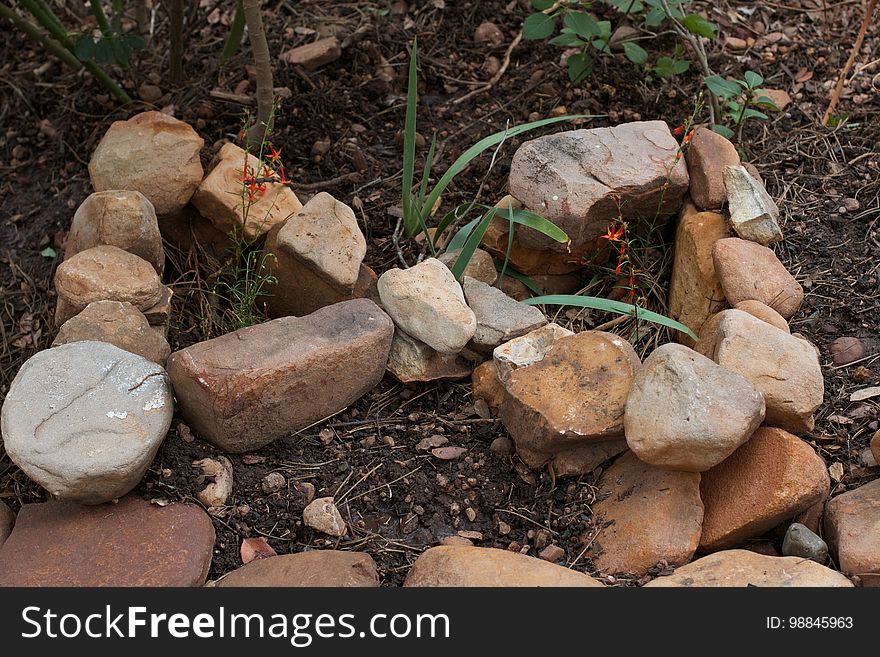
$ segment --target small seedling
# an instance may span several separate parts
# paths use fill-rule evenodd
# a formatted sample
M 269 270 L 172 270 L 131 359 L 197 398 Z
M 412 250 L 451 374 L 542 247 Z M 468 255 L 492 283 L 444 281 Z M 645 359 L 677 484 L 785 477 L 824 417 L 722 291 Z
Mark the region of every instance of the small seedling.
M 757 108 L 779 109 L 769 97 L 757 93 L 765 78 L 756 72 L 749 70 L 744 73 L 743 79 L 727 79 L 718 75 L 707 77 L 705 83 L 709 90 L 723 102 L 722 118 L 728 125 L 719 123 L 712 127 L 714 131 L 729 139 L 740 141 L 744 125 L 748 119 L 768 120 L 768 116 Z

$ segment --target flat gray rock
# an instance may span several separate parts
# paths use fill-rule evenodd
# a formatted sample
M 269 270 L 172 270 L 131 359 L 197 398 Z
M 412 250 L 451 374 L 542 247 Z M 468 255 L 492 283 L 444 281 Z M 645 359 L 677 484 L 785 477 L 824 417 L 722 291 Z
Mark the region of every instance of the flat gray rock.
M 476 316 L 477 326 L 471 345 L 475 350 L 487 353 L 502 343 L 526 334 L 547 324 L 547 319 L 537 307 L 527 305 L 510 297 L 499 289 L 469 276 L 463 276 L 463 290 L 467 303 Z
M 119 498 L 136 486 L 151 463 L 169 428 L 173 412 L 173 398 L 166 373 L 159 365 L 105 342 L 85 341 L 63 345 L 39 352 L 22 366 L 10 387 L 0 414 L 0 424 L 7 454 L 30 477 L 57 498 L 95 504 Z

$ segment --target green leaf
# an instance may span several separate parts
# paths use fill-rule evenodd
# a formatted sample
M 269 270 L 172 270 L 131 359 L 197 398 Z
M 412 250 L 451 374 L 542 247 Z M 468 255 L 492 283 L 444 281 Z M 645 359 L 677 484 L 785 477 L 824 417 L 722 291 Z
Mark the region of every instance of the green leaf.
M 531 305 L 557 305 L 581 307 L 620 314 L 665 326 L 684 333 L 696 341 L 698 337 L 690 328 L 666 316 L 625 303 L 597 297 L 574 295 L 548 295 L 529 299 L 522 302 Z
M 538 11 L 543 11 L 553 6 L 555 0 L 532 0 L 531 3 L 533 8 Z
M 421 215 L 421 208 L 413 208 L 412 201 L 412 189 L 414 176 L 415 156 L 415 145 L 417 102 L 417 40 L 414 38 L 409 66 L 406 109 L 404 132 L 402 194 L 402 204 L 405 233 L 410 236 L 414 235 L 420 223 L 424 223 L 424 219 Z
M 50 246 L 43 249 L 40 253 L 40 255 L 46 258 L 53 259 L 58 255 L 56 250 Z
M 482 217 L 477 217 L 460 228 L 459 230 L 446 247 L 446 252 L 455 251 L 462 248 L 475 227 L 480 223 Z
M 140 50 L 146 48 L 146 43 L 145 39 L 141 36 L 137 34 L 129 32 L 122 36 L 125 43 L 133 50 Z
M 459 205 L 444 216 L 436 228 L 434 238 L 431 242 L 436 246 L 438 240 L 446 229 L 450 225 L 455 221 L 459 220 L 467 216 L 473 208 L 477 207 L 477 204 L 470 202 L 466 202 Z M 462 244 L 466 237 L 462 239 Z
M 744 80 L 748 88 L 748 89 L 752 90 L 757 88 L 764 82 L 764 78 L 759 74 L 750 70 L 745 72 L 744 76 Z
M 768 115 L 753 108 L 746 108 L 743 115 L 744 119 L 752 118 L 756 118 L 760 119 L 765 120 L 769 119 Z
M 103 37 L 96 42 L 95 47 L 94 59 L 96 63 L 104 65 L 109 64 L 114 62 L 114 54 L 113 47 L 110 41 Z
M 570 56 L 567 61 L 568 74 L 572 83 L 577 83 L 583 80 L 591 74 L 593 66 L 593 60 L 587 53 L 577 53 Z
M 611 54 L 610 48 L 608 45 L 606 40 L 602 39 L 596 39 L 592 42 L 592 46 L 599 51 L 607 54 Z
M 782 111 L 776 104 L 773 100 L 766 96 L 761 95 L 753 102 L 759 106 L 765 107 L 779 111 Z
M 236 53 L 240 46 L 242 39 L 245 26 L 245 20 L 243 4 L 243 0 L 238 0 L 234 16 L 227 39 L 221 54 L 221 61 L 228 59 Z
M 713 39 L 717 30 L 717 26 L 703 17 L 697 14 L 687 14 L 682 21 L 682 25 L 692 34 L 703 37 L 707 39 Z
M 522 209 L 513 209 L 512 212 L 508 212 L 508 218 L 516 223 L 535 230 L 556 241 L 562 243 L 568 242 L 568 235 L 560 228 L 545 218 L 533 212 Z
M 74 46 L 74 53 L 80 61 L 93 61 L 95 54 L 95 43 L 91 36 L 87 34 L 82 34 L 76 39 Z
M 469 236 L 451 269 L 451 271 L 456 280 L 460 280 L 463 273 L 470 261 L 476 249 L 481 242 L 491 222 L 497 211 L 497 208 L 491 208 L 480 220 Z
M 647 52 L 637 44 L 633 42 L 625 42 L 623 45 L 625 56 L 632 62 L 639 65 L 647 63 Z
M 601 30 L 599 25 L 593 17 L 584 12 L 571 12 L 565 15 L 564 20 L 565 25 L 581 37 L 588 40 L 592 37 L 597 37 L 601 35 Z
M 552 34 L 555 28 L 555 22 L 553 18 L 542 13 L 534 13 L 527 17 L 523 24 L 522 30 L 523 36 L 526 40 L 538 40 L 547 38 Z
M 733 130 L 721 124 L 717 124 L 712 127 L 713 131 L 722 136 L 728 139 L 733 138 L 735 134 Z
M 610 38 L 612 33 L 611 25 L 611 21 L 600 21 L 598 24 L 600 31 L 599 35 L 603 40 L 607 42 Z
M 620 13 L 629 14 L 639 14 L 643 12 L 645 7 L 643 3 L 639 0 L 607 0 L 608 4 L 613 5 Z
M 586 43 L 578 37 L 575 33 L 566 28 L 561 34 L 548 41 L 552 45 L 567 47 L 582 47 Z
M 690 67 L 690 62 L 686 60 L 676 60 L 666 56 L 663 56 L 657 59 L 656 65 L 652 69 L 655 74 L 662 78 L 667 78 L 684 72 Z
M 722 99 L 726 99 L 740 95 L 740 88 L 736 83 L 728 80 L 718 75 L 707 76 L 704 81 L 709 90 L 716 96 Z
M 666 18 L 666 14 L 662 7 L 654 7 L 645 15 L 645 24 L 649 27 L 656 27 L 662 24 Z

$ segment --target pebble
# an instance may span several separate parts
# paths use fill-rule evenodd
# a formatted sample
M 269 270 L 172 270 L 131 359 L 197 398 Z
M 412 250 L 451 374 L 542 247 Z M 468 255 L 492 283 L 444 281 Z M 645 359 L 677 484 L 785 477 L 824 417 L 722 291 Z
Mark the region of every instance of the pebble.
M 306 525 L 325 534 L 336 537 L 343 537 L 346 533 L 347 529 L 346 524 L 334 503 L 333 497 L 323 497 L 314 500 L 306 506 L 303 512 L 303 520 Z
M 783 540 L 782 555 L 807 558 L 822 564 L 826 563 L 828 556 L 828 546 L 822 539 L 808 528 L 802 524 L 795 522 L 790 525 Z
M 833 341 L 828 347 L 834 366 L 845 366 L 864 357 L 866 353 L 866 349 L 864 344 L 859 338 L 848 336 L 842 336 Z
M 193 466 L 198 467 L 204 477 L 210 477 L 214 480 L 196 494 L 196 498 L 208 508 L 224 506 L 233 490 L 233 466 L 227 457 L 219 455 L 214 458 L 207 458 L 199 460 L 193 462 Z
M 271 472 L 265 476 L 261 482 L 261 488 L 264 493 L 269 494 L 281 491 L 286 486 L 287 482 L 286 478 L 281 474 L 277 472 Z

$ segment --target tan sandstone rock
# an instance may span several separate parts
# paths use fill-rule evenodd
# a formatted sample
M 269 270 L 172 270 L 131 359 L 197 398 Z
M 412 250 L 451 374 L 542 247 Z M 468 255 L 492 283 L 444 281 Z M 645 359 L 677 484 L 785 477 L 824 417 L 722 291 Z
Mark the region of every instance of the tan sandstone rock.
M 727 202 L 724 174 L 727 165 L 740 165 L 740 157 L 734 145 L 724 137 L 709 128 L 697 127 L 688 145 L 686 157 L 690 179 L 689 194 L 698 208 L 705 210 L 718 210 Z
M 216 582 L 216 587 L 346 587 L 379 587 L 379 582 L 375 562 L 367 553 L 332 550 L 312 550 L 312 551 L 288 554 L 255 560 L 236 570 L 229 572 Z

